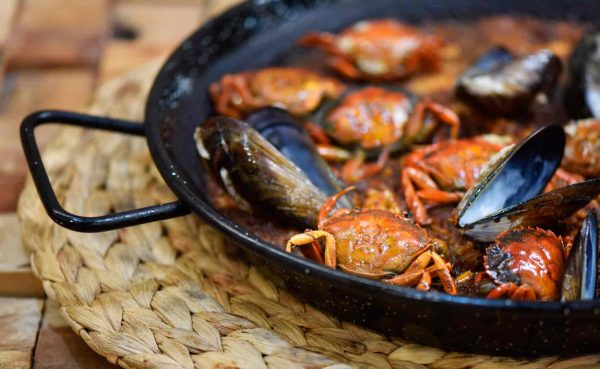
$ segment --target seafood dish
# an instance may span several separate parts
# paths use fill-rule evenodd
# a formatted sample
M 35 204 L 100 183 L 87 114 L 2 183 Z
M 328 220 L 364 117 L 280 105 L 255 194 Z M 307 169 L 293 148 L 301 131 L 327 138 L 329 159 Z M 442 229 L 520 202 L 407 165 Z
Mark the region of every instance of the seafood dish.
M 417 27 L 394 19 L 362 20 L 336 33 L 310 32 L 298 39 L 293 51 L 272 67 L 227 74 L 209 87 L 215 114 L 199 125 L 194 135 L 198 156 L 211 174 L 209 188 L 214 206 L 252 232 L 290 253 L 357 276 L 399 286 L 458 295 L 519 300 L 586 300 L 598 298 L 598 218 L 600 189 L 600 32 L 592 25 L 525 19 L 521 22 L 502 16 L 482 19 L 470 26 L 469 36 L 454 39 L 467 25 L 440 22 Z M 509 23 L 514 33 L 499 35 L 492 31 Z

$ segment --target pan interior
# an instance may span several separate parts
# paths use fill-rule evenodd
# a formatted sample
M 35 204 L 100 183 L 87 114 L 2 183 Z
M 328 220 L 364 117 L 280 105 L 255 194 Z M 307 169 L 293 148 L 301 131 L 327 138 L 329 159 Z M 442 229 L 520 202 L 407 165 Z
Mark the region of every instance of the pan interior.
M 591 21 L 600 10 L 600 3 L 585 1 L 538 1 L 504 0 L 493 1 L 423 0 L 416 2 L 409 0 L 351 1 L 347 0 L 309 1 L 276 0 L 268 1 L 255 0 L 237 7 L 210 22 L 186 40 L 170 58 L 161 71 L 151 92 L 146 109 L 146 123 L 150 150 L 163 176 L 174 191 L 192 210 L 206 218 L 237 241 L 250 244 L 258 253 L 270 253 L 302 268 L 309 266 L 318 271 L 319 267 L 294 257 L 294 261 L 243 229 L 211 207 L 206 197 L 207 174 L 198 159 L 192 133 L 197 125 L 213 113 L 213 106 L 208 94 L 208 86 L 224 74 L 276 65 L 302 65 L 307 63 L 306 51 L 300 52 L 294 45 L 296 40 L 308 31 L 337 31 L 362 19 L 381 18 L 394 18 L 413 23 L 435 20 L 470 20 L 492 15 L 534 15 L 540 18 Z M 476 299 L 458 298 L 467 301 Z M 496 301 L 499 307 L 504 302 Z

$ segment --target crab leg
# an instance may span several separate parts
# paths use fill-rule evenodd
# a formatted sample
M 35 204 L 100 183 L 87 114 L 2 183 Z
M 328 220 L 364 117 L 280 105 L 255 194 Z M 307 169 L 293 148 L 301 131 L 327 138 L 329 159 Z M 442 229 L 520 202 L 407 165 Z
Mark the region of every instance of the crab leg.
M 518 286 L 512 282 L 508 282 L 510 283 L 505 283 L 495 288 L 488 293 L 487 298 L 495 299 L 500 298 L 504 296 L 508 296 L 512 300 L 536 300 L 536 294 L 530 286 L 526 285 Z
M 422 277 L 417 286 L 418 291 L 419 290 L 426 291 L 430 290 L 431 286 L 431 276 L 429 272 L 424 272 Z
M 317 144 L 316 147 L 319 155 L 329 162 L 344 162 L 352 158 L 352 154 L 348 151 L 338 147 L 331 145 Z
M 414 272 L 408 273 L 404 273 L 389 279 L 383 280 L 386 282 L 394 285 L 405 286 L 412 286 L 418 283 L 422 278 L 425 270 L 420 270 Z
M 417 257 L 409 266 L 405 271 L 405 273 L 410 273 L 418 271 L 423 271 L 429 264 L 431 260 L 431 254 L 429 250 L 427 250 Z
M 372 176 L 381 171 L 385 166 L 388 160 L 390 148 L 386 145 L 382 150 L 376 163 L 364 164 L 364 153 L 362 150 L 358 150 L 354 156 L 343 165 L 341 172 L 341 176 L 344 181 L 348 183 L 355 182 Z
M 429 111 L 438 119 L 440 123 L 447 124 L 450 128 L 450 138 L 457 138 L 459 133 L 460 123 L 460 119 L 451 109 L 430 100 L 424 100 L 418 103 L 417 103 L 408 123 L 407 130 L 410 133 L 416 134 L 420 131 L 425 119 L 425 112 Z
M 304 126 L 310 136 L 313 140 L 315 144 L 331 145 L 331 141 L 322 128 L 318 124 L 309 121 L 304 124 Z
M 457 293 L 456 286 L 448 268 L 445 262 L 441 256 L 434 251 L 431 251 L 431 255 L 433 260 L 436 267 L 438 276 L 441 281 L 445 291 L 449 294 L 454 295 Z
M 412 168 L 404 168 L 401 173 L 401 185 L 404 197 L 405 200 L 410 211 L 412 212 L 415 219 L 418 224 L 423 225 L 430 224 L 432 220 L 428 218 L 428 217 L 424 206 L 420 200 L 417 195 L 408 169 Z
M 325 248 L 323 258 L 326 266 L 335 269 L 337 260 L 336 255 L 336 244 L 334 236 L 327 232 L 319 230 L 309 231 L 292 236 L 286 245 L 286 251 L 291 252 L 294 247 L 309 245 L 321 238 L 325 238 Z
M 319 212 L 318 219 L 319 226 L 321 226 L 321 222 L 326 219 L 331 212 L 334 208 L 338 200 L 347 193 L 352 191 L 356 189 L 353 185 L 344 189 L 335 195 L 328 198 L 326 200 L 321 207 Z
M 382 272 L 376 273 L 378 272 L 367 272 L 354 269 L 345 266 L 341 264 L 337 266 L 344 271 L 348 273 L 366 278 L 371 279 L 378 280 L 383 278 L 389 275 L 391 273 Z
M 464 195 L 464 193 L 459 191 L 453 192 L 448 192 L 436 189 L 427 189 L 423 190 L 417 191 L 417 196 L 421 199 L 427 200 L 439 204 L 450 204 L 454 203 L 459 202 Z

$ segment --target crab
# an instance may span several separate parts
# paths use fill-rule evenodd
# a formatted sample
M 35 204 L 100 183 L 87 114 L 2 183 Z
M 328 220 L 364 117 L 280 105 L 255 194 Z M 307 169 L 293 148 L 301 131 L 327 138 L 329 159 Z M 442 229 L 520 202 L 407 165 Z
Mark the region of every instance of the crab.
M 378 172 L 385 165 L 388 151 L 397 151 L 409 147 L 414 144 L 428 142 L 439 124 L 447 124 L 450 128 L 450 137 L 456 137 L 459 131 L 460 121 L 457 115 L 450 109 L 430 100 L 425 99 L 418 101 L 403 90 L 390 87 L 367 87 L 348 92 L 338 100 L 327 103 L 318 111 L 316 117 L 318 124 L 311 124 L 310 132 L 317 143 L 320 152 L 329 160 L 338 160 L 350 157 L 346 164 L 346 169 L 342 171 L 342 178 L 350 183 Z M 329 147 L 333 145 L 330 139 L 341 146 L 358 149 L 354 155 L 343 154 L 345 150 L 333 150 Z M 365 159 L 365 151 L 370 154 L 379 152 L 381 158 L 376 162 L 362 166 Z M 429 113 L 437 119 L 429 120 Z M 318 127 L 324 127 L 320 133 Z
M 464 139 L 444 141 L 421 147 L 414 150 L 403 158 L 403 167 L 401 171 L 401 186 L 404 198 L 417 223 L 424 225 L 430 224 L 432 220 L 428 217 L 423 200 L 432 205 L 451 204 L 460 201 L 466 190 L 472 187 L 479 175 L 490 158 L 502 149 L 508 139 L 497 136 L 489 135 Z
M 537 228 L 528 227 L 510 229 L 500 234 L 493 245 L 487 248 L 484 258 L 484 266 L 487 274 L 497 286 L 487 294 L 487 298 L 496 298 L 507 297 L 514 300 L 555 300 L 560 297 L 562 280 L 565 268 L 566 251 L 570 246 L 570 240 L 564 240 L 550 231 Z
M 381 20 L 361 21 L 335 35 L 330 33 L 310 33 L 300 39 L 299 44 L 303 46 L 318 47 L 322 49 L 331 56 L 328 61 L 331 67 L 347 78 L 362 80 L 398 80 L 413 74 L 437 69 L 441 59 L 439 51 L 443 43 L 440 38 L 419 33 L 416 29 L 406 24 L 390 19 L 379 19 Z
M 346 272 L 371 279 L 381 279 L 388 283 L 404 286 L 415 286 L 422 290 L 429 290 L 431 283 L 431 273 L 436 272 L 446 292 L 450 294 L 456 294 L 456 287 L 448 266 L 438 252 L 445 250 L 445 244 L 440 240 L 430 238 L 426 231 L 410 220 L 400 215 L 389 211 L 376 209 L 339 209 L 329 216 L 339 198 L 355 188 L 350 187 L 327 199 L 320 210 L 317 230 L 311 230 L 292 236 L 286 246 L 286 251 L 290 252 L 296 247 L 307 247 L 312 249 L 311 256 L 331 268 L 338 267 Z M 317 240 L 324 239 L 325 246 L 322 252 Z M 428 267 L 432 260 L 434 265 Z
M 563 162 L 563 166 L 568 170 L 582 175 L 589 178 L 595 178 L 600 177 L 600 120 L 590 119 L 572 122 L 565 127 L 565 131 L 567 138 Z
M 311 71 L 299 68 L 287 67 L 272 67 L 259 70 L 224 75 L 220 81 L 211 84 L 209 90 L 218 113 L 236 118 L 240 118 L 244 115 L 262 107 L 274 106 L 286 109 L 294 115 L 303 116 L 315 110 L 324 99 L 335 98 L 340 95 L 344 88 L 343 84 L 333 78 L 322 76 Z

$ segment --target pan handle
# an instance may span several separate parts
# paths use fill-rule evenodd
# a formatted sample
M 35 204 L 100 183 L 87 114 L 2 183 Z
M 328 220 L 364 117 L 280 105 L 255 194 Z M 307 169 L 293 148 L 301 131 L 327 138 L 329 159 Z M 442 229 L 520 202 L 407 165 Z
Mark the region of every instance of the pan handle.
M 34 113 L 26 117 L 23 121 L 20 128 L 21 141 L 31 174 L 43 205 L 51 219 L 63 227 L 80 232 L 100 232 L 181 216 L 189 213 L 189 209 L 179 201 L 141 208 L 103 216 L 91 217 L 79 216 L 66 211 L 59 203 L 52 187 L 47 173 L 43 164 L 34 133 L 36 127 L 43 124 L 56 123 L 144 136 L 145 132 L 143 124 L 128 121 L 63 111 L 47 110 Z

